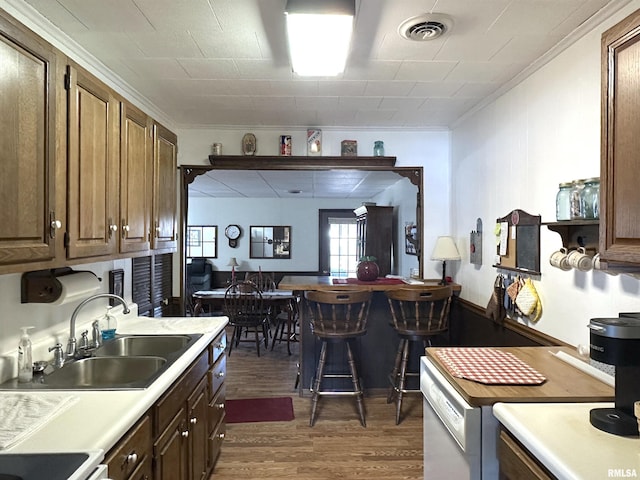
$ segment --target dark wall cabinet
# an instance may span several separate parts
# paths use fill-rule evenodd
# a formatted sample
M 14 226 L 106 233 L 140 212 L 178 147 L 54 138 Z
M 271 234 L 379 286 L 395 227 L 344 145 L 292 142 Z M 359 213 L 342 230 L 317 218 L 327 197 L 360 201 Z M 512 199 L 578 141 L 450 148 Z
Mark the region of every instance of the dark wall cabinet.
M 58 50 L 4 12 L 0 12 L 0 58 L 2 85 L 0 100 L 0 116 L 3 120 L 0 135 L 0 164 L 3 173 L 0 179 L 0 200 L 5 207 L 0 212 L 0 274 L 61 267 L 82 262 L 148 255 L 155 252 L 170 253 L 177 251 L 177 137 Z
M 640 224 L 638 217 L 640 210 L 640 169 L 638 169 L 638 153 L 640 149 L 640 33 L 640 9 L 602 34 L 602 101 L 601 182 L 600 259 L 612 262 L 628 262 L 640 264 Z
M 2 171 L 0 178 L 0 201 L 3 207 L 0 211 L 0 273 L 4 273 L 8 264 L 17 270 L 41 262 L 50 262 L 59 254 L 63 247 L 61 242 L 56 242 L 56 233 L 64 222 L 64 205 L 57 204 L 56 189 L 61 187 L 55 176 L 61 160 L 56 157 L 56 143 L 61 140 L 56 131 L 60 86 L 56 79 L 61 58 L 52 47 L 47 45 L 11 19 L 0 16 L 0 117 L 2 121 L 0 132 L 0 164 Z
M 379 269 L 379 276 L 383 277 L 391 272 L 391 265 L 393 246 L 393 207 L 389 206 L 374 206 L 364 205 L 354 210 L 356 216 L 357 228 L 357 253 L 358 259 L 364 256 L 375 256 Z

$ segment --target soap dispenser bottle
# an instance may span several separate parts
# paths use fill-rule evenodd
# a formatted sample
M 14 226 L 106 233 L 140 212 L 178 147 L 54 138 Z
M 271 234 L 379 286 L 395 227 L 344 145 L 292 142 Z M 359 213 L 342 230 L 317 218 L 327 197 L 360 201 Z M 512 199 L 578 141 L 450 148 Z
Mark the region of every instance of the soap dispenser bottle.
M 35 327 L 30 326 L 28 327 L 21 327 L 22 333 L 18 348 L 18 383 L 24 383 L 31 382 L 33 378 L 32 343 L 28 334 L 28 330 Z
M 108 306 L 105 315 L 101 318 L 99 323 L 102 339 L 103 341 L 113 339 L 115 336 L 117 325 L 117 321 L 115 317 L 111 313 L 111 306 Z

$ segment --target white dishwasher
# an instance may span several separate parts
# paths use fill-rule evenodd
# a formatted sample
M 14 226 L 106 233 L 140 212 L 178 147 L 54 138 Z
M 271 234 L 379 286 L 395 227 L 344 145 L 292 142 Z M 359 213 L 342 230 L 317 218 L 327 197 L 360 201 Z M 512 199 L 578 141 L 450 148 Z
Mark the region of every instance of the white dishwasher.
M 491 406 L 477 407 L 470 406 L 437 369 L 427 357 L 421 357 L 420 376 L 420 385 L 423 396 L 423 419 L 424 480 L 467 480 L 490 480 L 497 479 L 499 470 L 496 452 L 496 445 L 499 428 L 498 422 L 493 415 Z

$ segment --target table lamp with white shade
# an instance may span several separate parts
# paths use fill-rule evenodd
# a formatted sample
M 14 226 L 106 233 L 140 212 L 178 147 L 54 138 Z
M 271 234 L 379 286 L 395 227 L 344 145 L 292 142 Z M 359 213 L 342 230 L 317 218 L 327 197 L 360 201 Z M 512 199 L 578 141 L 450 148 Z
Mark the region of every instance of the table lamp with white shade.
M 432 260 L 442 261 L 442 278 L 440 284 L 442 285 L 446 285 L 446 260 L 460 260 L 461 257 L 453 239 L 451 236 L 441 236 L 437 238 L 431 257 Z

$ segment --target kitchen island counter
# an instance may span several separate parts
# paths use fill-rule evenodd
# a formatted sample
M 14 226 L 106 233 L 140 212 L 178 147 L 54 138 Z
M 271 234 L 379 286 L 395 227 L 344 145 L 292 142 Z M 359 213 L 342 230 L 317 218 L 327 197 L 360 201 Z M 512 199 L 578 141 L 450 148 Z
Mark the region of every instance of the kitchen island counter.
M 335 284 L 330 276 L 290 276 L 284 276 L 278 285 L 279 289 L 301 292 L 302 300 L 299 311 L 300 333 L 301 346 L 300 351 L 300 394 L 308 392 L 313 378 L 320 353 L 321 342 L 315 338 L 309 325 L 307 307 L 303 294 L 305 291 L 348 290 L 358 289 L 369 290 L 373 292 L 367 325 L 367 333 L 356 340 L 357 349 L 356 356 L 359 362 L 358 370 L 362 379 L 362 386 L 367 393 L 386 391 L 389 385 L 389 376 L 393 368 L 399 337 L 390 324 L 391 317 L 388 302 L 384 292 L 401 288 L 437 288 L 439 280 L 423 280 L 408 284 L 396 279 L 394 283 L 388 283 L 391 279 L 381 279 L 377 282 L 341 283 Z M 410 369 L 417 372 L 419 368 L 416 354 L 416 362 L 410 364 Z M 462 289 L 459 284 L 449 284 L 455 293 Z M 341 352 L 332 358 L 341 358 Z M 334 368 L 329 362 L 327 368 Z

